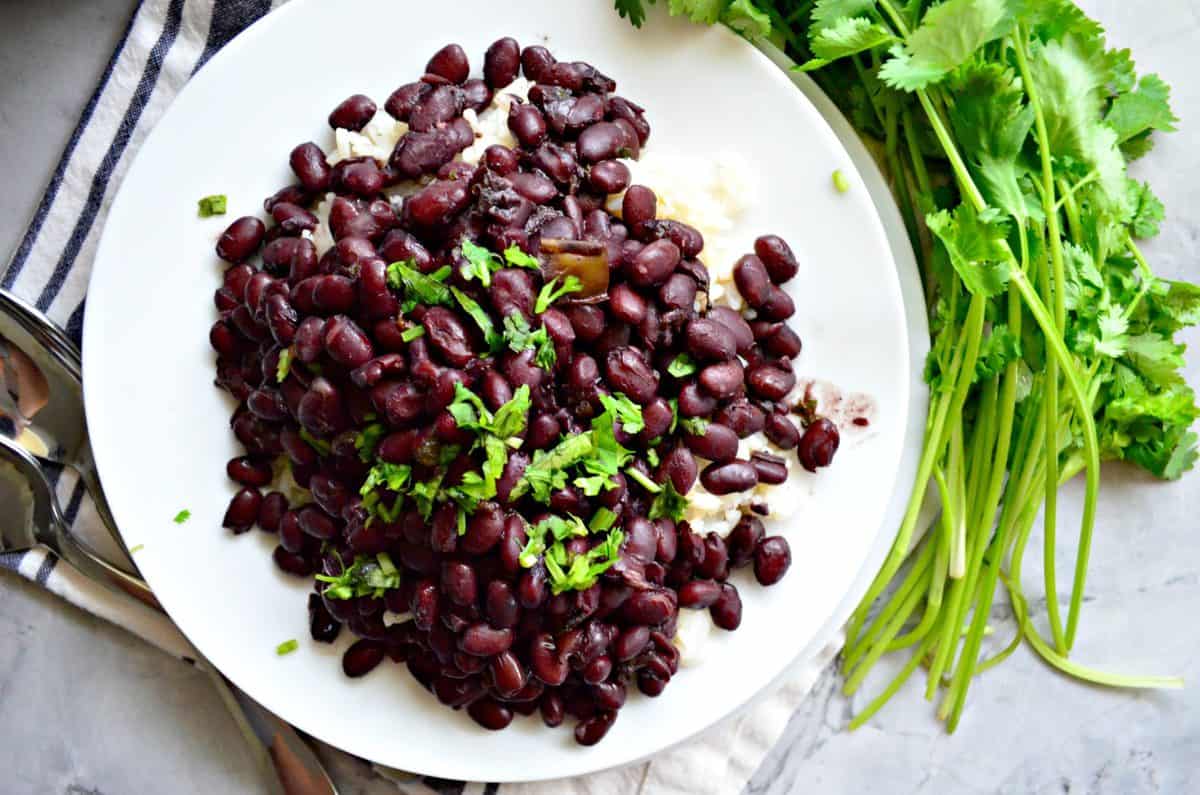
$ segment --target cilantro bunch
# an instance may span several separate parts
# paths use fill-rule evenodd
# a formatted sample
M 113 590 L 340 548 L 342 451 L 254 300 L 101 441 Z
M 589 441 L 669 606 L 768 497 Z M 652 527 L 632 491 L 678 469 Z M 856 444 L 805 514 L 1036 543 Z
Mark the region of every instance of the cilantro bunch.
M 1155 75 L 1138 75 L 1129 51 L 1107 48 L 1102 28 L 1067 0 L 669 0 L 670 11 L 704 23 L 725 22 L 750 37 L 766 37 L 802 64 L 875 147 L 888 174 L 922 270 L 933 341 L 925 371 L 932 399 L 916 482 L 891 551 L 849 624 L 843 659 L 847 693 L 855 692 L 884 653 L 903 651 L 911 656 L 901 672 L 851 724 L 863 724 L 922 664 L 927 667 L 926 696 L 946 690 L 937 714 L 954 730 L 974 676 L 1005 659 L 1024 640 L 1054 668 L 1096 684 L 1134 687 L 1178 687 L 1175 678 L 1116 676 L 1083 667 L 1067 657 L 1078 632 L 1102 459 L 1125 460 L 1163 479 L 1176 479 L 1196 461 L 1195 394 L 1180 376 L 1183 349 L 1174 334 L 1200 321 L 1200 287 L 1155 277 L 1137 242 L 1156 234 L 1165 210 L 1148 185 L 1131 178 L 1127 166 L 1152 148 L 1154 133 L 1174 130 L 1168 87 Z M 1057 487 L 1081 472 L 1087 481 L 1065 622 L 1057 596 Z M 1027 542 L 1039 512 L 1044 518 L 1043 574 L 1048 601 L 1049 638 L 1031 622 L 1021 574 Z M 980 657 L 988 619 L 999 583 L 1006 587 L 1018 625 L 1017 637 L 993 657 Z M 940 519 L 915 545 L 918 517 L 932 489 L 940 496 Z M 645 14 L 642 0 L 616 0 L 617 10 L 638 25 Z

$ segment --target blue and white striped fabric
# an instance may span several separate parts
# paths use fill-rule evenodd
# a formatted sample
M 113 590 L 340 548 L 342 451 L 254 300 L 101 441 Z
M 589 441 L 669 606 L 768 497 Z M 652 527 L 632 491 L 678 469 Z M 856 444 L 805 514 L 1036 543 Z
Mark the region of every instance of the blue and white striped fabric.
M 140 145 L 191 75 L 238 33 L 288 0 L 143 0 L 136 10 L 97 87 L 86 106 L 14 256 L 0 278 L 0 286 L 28 300 L 66 328 L 73 339 L 80 344 L 88 280 L 98 241 L 112 200 Z M 397 771 L 377 771 L 405 793 L 535 795 L 605 793 L 726 793 L 742 791 L 837 648 L 832 646 L 816 659 L 798 669 L 776 694 L 681 747 L 658 755 L 652 761 L 579 779 L 532 784 L 500 785 L 411 777 Z M 117 605 L 106 592 L 39 549 L 23 554 L 0 555 L 0 567 L 23 576 L 83 608 L 124 627 L 183 660 L 194 656 L 189 644 L 168 620 L 140 606 Z M 105 535 L 79 482 L 65 473 L 56 485 L 65 514 L 77 531 L 103 545 Z M 326 748 L 322 753 L 336 771 L 362 767 L 335 762 L 340 752 Z

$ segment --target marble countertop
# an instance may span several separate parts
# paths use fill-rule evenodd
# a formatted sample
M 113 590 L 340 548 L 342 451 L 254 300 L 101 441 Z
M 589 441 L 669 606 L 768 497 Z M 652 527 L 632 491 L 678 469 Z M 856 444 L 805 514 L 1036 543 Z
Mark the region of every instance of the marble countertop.
M 1087 687 L 1056 675 L 1024 648 L 1005 664 L 975 682 L 962 725 L 948 737 L 913 682 L 871 723 L 851 734 L 843 729 L 860 704 L 841 697 L 839 677 L 827 671 L 747 788 L 750 793 L 823 792 L 954 793 L 1031 792 L 1144 793 L 1189 791 L 1200 750 L 1200 687 L 1165 694 L 1116 692 Z M 126 634 L 5 573 L 0 575 L 0 762 L 6 793 L 202 793 L 254 791 L 256 779 L 239 734 L 205 677 Z M 1176 674 L 1199 682 L 1200 540 L 1195 531 L 1200 475 L 1163 485 L 1123 466 L 1113 466 L 1105 474 L 1076 659 L 1117 671 Z M 41 0 L 37 3 L 4 2 L 0 41 L 0 148 L 0 250 L 14 247 L 81 109 L 133 6 L 133 0 Z M 1083 0 L 1082 5 L 1109 28 L 1111 44 L 1131 48 L 1142 70 L 1159 72 L 1171 85 L 1182 131 L 1160 139 L 1155 151 L 1135 166 L 1134 176 L 1151 181 L 1169 209 L 1162 236 L 1145 248 L 1160 275 L 1195 278 L 1200 224 L 1189 214 L 1200 205 L 1200 8 L 1193 0 L 1157 0 L 1152 6 L 1111 0 Z M 395 789 L 363 765 L 335 772 L 346 793 L 394 793 Z M 1008 639 L 1014 627 L 1005 602 L 999 599 L 992 619 L 998 637 Z M 1065 491 L 1062 527 L 1069 527 L 1082 489 L 1072 483 Z M 1200 368 L 1194 360 L 1187 369 L 1191 383 L 1200 385 Z

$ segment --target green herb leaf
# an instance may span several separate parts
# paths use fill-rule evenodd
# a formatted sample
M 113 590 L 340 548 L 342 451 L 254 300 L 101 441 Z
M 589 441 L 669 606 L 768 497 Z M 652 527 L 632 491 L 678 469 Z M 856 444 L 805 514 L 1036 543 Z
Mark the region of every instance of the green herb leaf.
M 360 495 L 365 496 L 381 485 L 394 492 L 404 491 L 410 480 L 413 467 L 409 465 L 388 463 L 380 461 L 371 468 L 360 489 Z
M 668 518 L 677 522 L 683 520 L 688 504 L 686 496 L 679 494 L 676 490 L 672 480 L 668 477 L 663 484 L 662 489 L 656 496 L 650 507 L 648 518 L 654 520 L 661 518 Z
M 492 274 L 503 266 L 499 258 L 492 252 L 464 238 L 460 247 L 462 255 L 467 262 L 462 269 L 462 277 L 467 280 L 477 279 L 484 287 L 490 287 Z
M 411 342 L 416 339 L 422 337 L 426 334 L 426 328 L 421 324 L 416 324 L 406 329 L 401 333 L 401 337 L 404 342 Z
M 387 426 L 376 422 L 367 425 L 356 435 L 354 443 L 360 458 L 363 462 L 368 463 L 373 459 L 375 449 L 380 441 L 387 433 Z
M 679 378 L 683 378 L 696 372 L 699 368 L 687 353 L 680 353 L 670 362 L 667 368 L 668 373 L 674 377 Z
M 510 495 L 510 502 L 530 491 L 537 502 L 548 503 L 551 493 L 564 487 L 567 481 L 567 469 L 592 455 L 596 451 L 591 434 L 582 434 L 566 438 L 550 450 L 538 450 Z
M 617 514 L 608 508 L 600 507 L 595 513 L 589 523 L 588 528 L 590 532 L 594 533 L 605 532 L 614 526 L 618 518 Z
M 173 522 L 177 524 L 184 524 L 191 516 L 191 512 L 187 509 L 182 509 L 177 513 L 173 519 Z
M 952 214 L 943 210 L 926 218 L 928 227 L 944 245 L 952 264 L 968 291 L 990 297 L 1005 291 L 1009 277 L 1005 245 L 1006 227 L 999 212 L 991 209 L 978 215 L 970 205 L 964 203 Z
M 283 656 L 291 653 L 295 651 L 299 648 L 299 642 L 295 639 L 290 639 L 277 645 L 275 651 L 278 656 Z
M 556 301 L 562 296 L 570 293 L 579 292 L 582 288 L 582 282 L 576 277 L 568 274 L 561 287 L 557 286 L 560 277 L 556 276 L 543 286 L 540 291 L 535 303 L 535 314 L 542 314 Z
M 552 370 L 558 357 L 553 342 L 544 326 L 539 327 L 536 331 L 532 330 L 522 314 L 514 312 L 504 318 L 504 330 L 503 335 L 511 351 L 519 352 L 532 349 L 536 351 L 534 358 L 535 364 L 548 371 Z
M 404 297 L 399 310 L 405 314 L 419 305 L 426 306 L 440 305 L 447 306 L 452 304 L 453 298 L 448 287 L 444 283 L 451 274 L 451 267 L 447 265 L 430 274 L 424 274 L 416 268 L 412 260 L 403 262 L 393 262 L 387 266 L 387 283 L 392 289 L 403 290 Z
M 499 350 L 503 344 L 503 335 L 497 332 L 490 317 L 480 304 L 456 287 L 451 287 L 450 289 L 454 297 L 462 308 L 475 322 L 483 334 L 485 342 L 492 352 Z
M 526 253 L 520 248 L 514 244 L 504 250 L 503 254 L 506 264 L 512 267 L 518 267 L 536 270 L 540 270 L 541 265 L 538 259 Z
M 811 71 L 822 67 L 835 60 L 894 43 L 896 39 L 886 27 L 862 17 L 851 17 L 838 20 L 835 24 L 820 30 L 813 36 L 810 43 L 811 51 L 815 57 L 799 67 L 799 71 Z
M 322 591 L 323 595 L 335 599 L 348 599 L 362 597 L 380 598 L 389 590 L 399 588 L 401 584 L 401 575 L 389 556 L 385 552 L 374 556 L 356 556 L 353 564 L 348 567 L 344 566 L 340 574 L 333 576 L 322 574 L 315 575 L 315 580 L 328 584 Z
M 888 85 L 901 90 L 914 91 L 935 83 L 963 64 L 983 45 L 1007 34 L 1014 22 L 1007 0 L 948 0 L 932 7 L 924 16 L 919 27 L 909 35 L 903 46 L 892 49 L 893 57 L 882 66 L 879 77 Z
M 600 400 L 606 411 L 612 415 L 614 419 L 620 421 L 622 429 L 628 434 L 637 434 L 645 427 L 641 407 L 620 392 L 612 394 L 600 394 Z
M 703 436 L 707 431 L 709 421 L 701 417 L 694 418 L 683 418 L 679 420 L 680 427 L 688 434 L 694 436 Z
M 227 197 L 223 194 L 217 194 L 204 197 L 198 200 L 198 214 L 201 218 L 225 214 L 227 210 Z
M 135 554 L 145 548 L 145 544 L 137 544 L 129 549 L 129 553 L 132 555 Z
M 326 456 L 330 454 L 331 450 L 331 446 L 329 442 L 314 436 L 305 428 L 299 428 L 298 435 L 321 456 Z
M 289 375 L 293 353 L 291 347 L 281 349 L 276 369 L 276 379 L 278 383 L 282 383 Z
M 663 488 L 635 467 L 628 467 L 625 471 L 626 475 L 638 483 L 648 492 L 652 494 L 659 494 Z

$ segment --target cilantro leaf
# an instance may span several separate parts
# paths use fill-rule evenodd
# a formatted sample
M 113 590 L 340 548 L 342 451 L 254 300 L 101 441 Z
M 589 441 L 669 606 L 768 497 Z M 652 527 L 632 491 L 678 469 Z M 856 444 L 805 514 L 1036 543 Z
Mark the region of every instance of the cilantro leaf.
M 223 194 L 217 194 L 204 197 L 198 200 L 198 215 L 202 218 L 225 214 L 227 210 L 227 197 Z
M 640 29 L 645 19 L 645 11 L 643 0 L 615 0 L 615 8 L 620 16 L 629 20 L 631 24 Z M 645 0 L 653 4 L 654 0 Z
M 315 575 L 315 579 L 326 584 L 321 594 L 330 598 L 343 600 L 360 597 L 380 598 L 387 590 L 399 588 L 401 583 L 401 574 L 387 553 L 379 553 L 376 557 L 358 555 L 350 567 L 343 566 L 341 573 L 335 576 L 320 574 Z
M 683 378 L 694 373 L 698 370 L 698 366 L 687 353 L 680 353 L 670 362 L 667 368 L 667 372 L 674 377 L 679 378 Z
M 483 334 L 485 342 L 491 351 L 499 350 L 503 343 L 503 336 L 497 331 L 490 317 L 480 304 L 456 287 L 450 287 L 451 293 L 462 308 L 475 322 Z
M 703 436 L 707 431 L 709 421 L 701 417 L 694 418 L 683 418 L 679 420 L 679 424 L 686 433 L 693 436 Z
M 628 467 L 625 471 L 626 475 L 642 486 L 643 489 L 652 494 L 658 494 L 662 491 L 662 487 L 645 474 L 635 467 Z
M 177 524 L 184 524 L 191 516 L 191 512 L 187 509 L 181 509 L 175 516 L 172 521 Z
M 1136 238 L 1143 239 L 1156 236 L 1159 232 L 1159 223 L 1165 219 L 1165 209 L 1163 205 L 1151 189 L 1148 183 L 1138 183 L 1131 181 L 1133 216 L 1131 222 L 1131 231 Z
M 687 497 L 677 492 L 671 479 L 667 478 L 660 492 L 652 502 L 648 516 L 651 521 L 660 518 L 668 518 L 677 522 L 682 521 L 688 505 Z
M 530 492 L 537 501 L 547 503 L 552 492 L 563 488 L 567 481 L 567 469 L 593 454 L 595 450 L 591 434 L 579 434 L 565 439 L 549 450 L 538 450 L 522 476 L 510 494 L 510 501 Z
M 983 45 L 1007 34 L 1014 22 L 1007 0 L 947 0 L 926 11 L 919 27 L 908 36 L 904 44 L 893 49 L 893 57 L 880 68 L 880 78 L 891 87 L 908 91 L 915 91 L 937 82 L 962 65 Z
M 355 437 L 354 444 L 361 460 L 366 463 L 371 461 L 378 443 L 387 433 L 387 427 L 379 422 L 367 424 Z
M 765 38 L 770 34 L 772 29 L 770 16 L 755 6 L 751 0 L 733 0 L 721 14 L 720 21 L 733 30 L 748 39 Z
M 597 510 L 588 524 L 588 528 L 590 532 L 595 533 L 607 531 L 614 526 L 618 518 L 617 514 L 606 507 L 602 507 Z
M 416 339 L 422 337 L 426 334 L 426 328 L 421 324 L 416 324 L 406 329 L 401 333 L 401 337 L 404 342 L 411 342 Z
M 518 353 L 531 349 L 535 350 L 534 363 L 548 371 L 552 370 L 557 360 L 557 354 L 553 342 L 544 326 L 540 326 L 536 331 L 532 330 L 522 314 L 514 312 L 505 317 L 503 336 L 511 350 Z
M 503 253 L 504 259 L 508 266 L 524 268 L 536 270 L 540 270 L 541 265 L 537 258 L 530 255 L 525 252 L 518 246 L 514 244 L 506 248 Z
M 998 211 L 990 209 L 979 215 L 969 204 L 963 204 L 952 214 L 944 210 L 927 217 L 927 225 L 942 243 L 948 254 L 952 265 L 969 292 L 992 296 L 999 294 L 1007 286 L 1009 275 L 1004 244 L 1006 227 Z
M 277 645 L 275 651 L 278 656 L 283 656 L 291 653 L 295 651 L 299 648 L 299 642 L 295 639 L 289 639 Z
M 301 438 L 305 442 L 322 456 L 326 456 L 330 454 L 331 450 L 331 446 L 328 441 L 315 437 L 306 429 L 302 427 L 298 430 L 298 434 Z
M 399 492 L 405 489 L 410 480 L 412 469 L 411 465 L 394 464 L 382 461 L 377 463 L 372 467 L 360 488 L 360 495 L 365 496 L 373 491 L 379 486 L 383 486 L 392 491 Z
M 473 279 L 477 280 L 485 287 L 490 287 L 492 274 L 503 266 L 498 256 L 487 249 L 465 238 L 461 241 L 460 250 L 466 262 L 461 272 L 464 279 L 469 281 Z
M 561 287 L 557 286 L 560 277 L 556 276 L 543 286 L 540 291 L 535 303 L 535 314 L 542 314 L 556 301 L 565 294 L 577 292 L 581 290 L 583 286 L 581 281 L 573 275 L 567 275 Z
M 453 300 L 450 290 L 443 282 L 452 274 L 451 266 L 446 265 L 430 274 L 423 273 L 416 268 L 414 262 L 410 260 L 406 262 L 393 262 L 387 266 L 387 280 L 390 288 L 403 291 L 405 296 L 399 309 L 403 313 L 409 312 L 418 305 L 429 306 L 437 305 L 450 306 Z
M 1175 124 L 1179 121 L 1170 108 L 1170 88 L 1157 74 L 1150 74 L 1142 77 L 1136 88 L 1120 94 L 1112 103 L 1104 120 L 1117 132 L 1118 143 L 1123 143 L 1137 136 L 1152 130 L 1170 132 L 1176 129 Z
M 618 392 L 610 395 L 606 394 L 600 394 L 600 401 L 605 408 L 615 419 L 620 421 L 623 430 L 630 434 L 637 434 L 645 427 L 641 407 L 623 394 Z
M 291 347 L 281 349 L 276 369 L 276 379 L 278 383 L 282 383 L 289 376 L 293 353 Z
M 884 26 L 862 17 L 845 17 L 830 25 L 815 32 L 810 41 L 810 48 L 815 57 L 798 67 L 798 71 L 811 71 L 825 66 L 833 61 L 862 52 L 892 44 L 897 41 L 894 35 Z
M 1021 358 L 1021 341 L 1006 324 L 1000 324 L 993 327 L 990 333 L 982 342 L 976 364 L 975 377 L 977 381 L 984 381 L 1001 373 L 1008 365 Z

